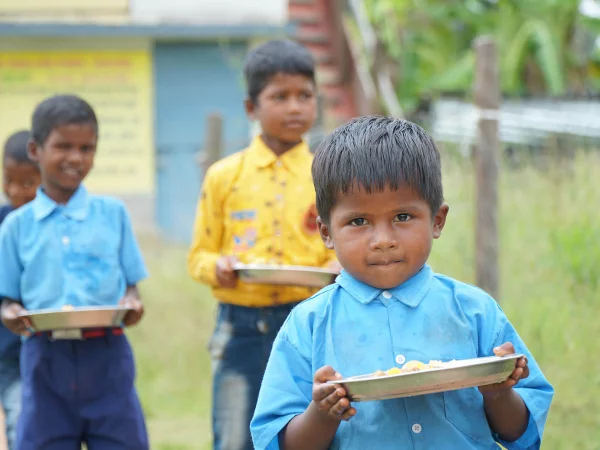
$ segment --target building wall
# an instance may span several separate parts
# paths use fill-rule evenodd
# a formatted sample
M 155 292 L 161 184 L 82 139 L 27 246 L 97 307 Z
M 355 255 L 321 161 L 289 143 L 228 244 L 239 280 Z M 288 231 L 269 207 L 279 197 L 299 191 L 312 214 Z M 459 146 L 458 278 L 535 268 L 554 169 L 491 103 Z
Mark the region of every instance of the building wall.
M 41 100 L 56 93 L 73 93 L 81 96 L 93 106 L 100 122 L 99 149 L 94 169 L 86 183 L 95 192 L 114 194 L 148 194 L 152 192 L 154 183 L 154 157 L 152 133 L 153 110 L 152 93 L 152 57 L 146 42 L 129 43 L 129 46 L 115 45 L 109 41 L 95 43 L 90 45 L 72 40 L 54 39 L 52 45 L 44 39 L 5 43 L 0 48 L 0 141 L 4 142 L 8 135 L 18 129 L 29 128 L 32 111 Z
M 0 140 L 2 144 L 11 133 L 20 129 L 29 129 L 33 108 L 45 97 L 58 93 L 73 93 L 81 96 L 93 105 L 100 123 L 98 152 L 94 167 L 85 184 L 93 193 L 117 195 L 127 202 L 136 223 L 145 226 L 153 223 L 153 204 L 155 180 L 155 157 L 153 137 L 153 86 L 151 41 L 147 39 L 123 39 L 3 38 L 0 42 Z
M 130 0 L 130 10 L 132 20 L 137 21 L 164 21 L 189 22 L 205 24 L 219 24 L 223 25 L 236 24 L 260 24 L 283 25 L 287 20 L 287 0 L 177 0 Z
M 8 20 L 16 18 L 20 20 L 30 20 L 34 19 L 68 21 L 78 20 L 100 22 L 112 22 L 116 20 L 136 22 L 187 23 L 206 25 L 256 24 L 271 25 L 283 25 L 287 20 L 287 0 L 168 0 L 37 0 L 0 0 L 0 20 Z

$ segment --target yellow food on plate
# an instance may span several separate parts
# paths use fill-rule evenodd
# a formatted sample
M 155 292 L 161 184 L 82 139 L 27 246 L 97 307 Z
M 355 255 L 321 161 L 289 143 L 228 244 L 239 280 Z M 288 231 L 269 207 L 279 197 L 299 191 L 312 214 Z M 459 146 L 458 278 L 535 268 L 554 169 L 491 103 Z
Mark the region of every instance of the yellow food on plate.
M 443 362 L 436 360 L 432 360 L 427 364 L 414 360 L 412 360 L 405 363 L 402 368 L 394 367 L 386 371 L 378 370 L 371 375 L 377 377 L 389 375 L 396 375 L 406 373 L 414 372 L 431 369 L 439 368 L 443 367 Z
M 65 305 L 60 308 L 64 311 L 70 311 L 74 310 L 74 306 L 70 305 Z

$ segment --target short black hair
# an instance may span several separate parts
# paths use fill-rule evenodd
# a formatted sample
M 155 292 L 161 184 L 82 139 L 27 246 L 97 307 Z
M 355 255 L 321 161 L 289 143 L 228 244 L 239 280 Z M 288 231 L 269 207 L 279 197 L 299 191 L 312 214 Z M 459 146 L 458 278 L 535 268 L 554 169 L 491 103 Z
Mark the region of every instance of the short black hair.
M 250 52 L 246 59 L 244 67 L 244 74 L 247 86 L 248 97 L 252 103 L 256 103 L 259 95 L 269 82 L 272 77 L 278 73 L 282 73 L 296 75 L 303 75 L 310 79 L 314 84 L 315 80 L 315 65 L 314 60 L 310 52 L 304 47 L 290 40 L 272 40 L 261 45 Z
M 32 133 L 34 141 L 39 145 L 43 145 L 48 137 L 54 129 L 60 126 L 72 124 L 84 125 L 91 125 L 95 130 L 97 136 L 98 132 L 98 123 L 96 115 L 93 109 L 86 101 L 79 97 L 74 95 L 55 95 L 44 100 L 37 106 L 33 114 L 32 121 Z
M 10 159 L 19 164 L 29 164 L 37 166 L 35 162 L 28 158 L 28 144 L 32 134 L 27 130 L 22 130 L 16 132 L 9 136 L 4 145 L 3 152 L 3 161 Z
M 394 190 L 405 184 L 421 196 L 429 205 L 434 214 L 443 203 L 443 193 L 440 155 L 432 138 L 419 126 L 406 120 L 377 116 L 368 116 L 355 119 L 339 127 L 322 142 L 316 151 L 312 166 L 312 175 L 316 193 L 316 204 L 319 215 L 324 223 L 329 223 L 330 215 L 339 195 L 350 193 L 357 186 L 369 193 L 382 191 L 388 186 Z

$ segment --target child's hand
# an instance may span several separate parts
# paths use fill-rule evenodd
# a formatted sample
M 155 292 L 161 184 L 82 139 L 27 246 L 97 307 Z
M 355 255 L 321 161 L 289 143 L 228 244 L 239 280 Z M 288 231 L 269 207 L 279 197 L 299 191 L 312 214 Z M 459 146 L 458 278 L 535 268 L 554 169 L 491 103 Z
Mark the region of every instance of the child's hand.
M 230 256 L 223 256 L 217 261 L 216 266 L 216 273 L 217 281 L 220 287 L 227 288 L 235 288 L 237 283 L 237 273 L 233 270 L 234 266 L 237 261 L 236 257 Z
M 338 421 L 343 420 L 347 421 L 356 414 L 356 409 L 350 406 L 350 402 L 346 396 L 346 392 L 344 388 L 339 385 L 330 385 L 325 383 L 331 380 L 342 379 L 341 375 L 329 366 L 324 366 L 315 372 L 313 387 L 313 394 L 312 399 L 318 410 L 322 415 Z
M 142 318 L 144 314 L 144 309 L 143 304 L 139 298 L 132 295 L 127 295 L 122 298 L 119 304 L 125 307 L 131 308 L 133 310 L 128 311 L 123 320 L 123 324 L 128 327 L 136 325 Z
M 10 330 L 14 334 L 26 336 L 31 336 L 32 324 L 30 320 L 26 317 L 21 317 L 21 315 L 27 311 L 19 302 L 9 302 L 5 300 L 2 306 L 2 321 L 6 328 Z
M 507 381 L 490 385 L 478 387 L 480 391 L 483 395 L 496 394 L 501 391 L 505 391 L 511 389 L 517 384 L 519 380 L 527 378 L 529 374 L 528 362 L 526 357 L 522 357 L 517 362 L 515 369 Z M 499 357 L 515 353 L 514 347 L 512 343 L 508 342 L 494 349 L 495 355 Z

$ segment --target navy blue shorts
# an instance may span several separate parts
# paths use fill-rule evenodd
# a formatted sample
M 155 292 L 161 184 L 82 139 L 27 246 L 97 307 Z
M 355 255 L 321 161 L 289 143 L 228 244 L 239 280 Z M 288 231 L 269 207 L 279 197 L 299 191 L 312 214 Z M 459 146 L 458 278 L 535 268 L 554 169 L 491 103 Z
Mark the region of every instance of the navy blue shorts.
M 17 428 L 16 450 L 79 450 L 84 441 L 89 450 L 145 450 L 149 448 L 144 417 L 134 385 L 135 367 L 131 348 L 125 335 L 114 335 L 109 331 L 105 336 L 84 340 L 52 340 L 46 335 L 37 335 L 24 342 L 21 352 L 22 394 L 22 408 Z

